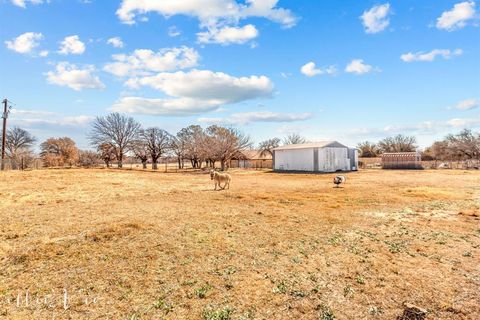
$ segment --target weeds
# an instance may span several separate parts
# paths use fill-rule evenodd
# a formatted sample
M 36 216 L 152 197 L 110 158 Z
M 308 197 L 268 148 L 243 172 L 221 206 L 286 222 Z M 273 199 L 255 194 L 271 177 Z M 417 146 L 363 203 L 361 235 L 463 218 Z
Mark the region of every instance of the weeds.
M 153 307 L 156 309 L 162 310 L 167 314 L 173 310 L 173 304 L 169 303 L 168 303 L 163 299 L 165 298 L 159 298 L 158 300 L 154 302 Z
M 202 299 L 206 297 L 208 292 L 209 292 L 212 287 L 208 284 L 206 284 L 201 287 L 196 289 L 195 291 L 195 295 L 199 298 Z
M 230 320 L 234 309 L 227 306 L 221 309 L 213 310 L 212 309 L 204 310 L 203 315 L 203 319 L 206 320 Z
M 287 291 L 287 287 L 284 281 L 282 281 L 278 283 L 277 284 L 273 289 L 273 293 L 285 294 Z
M 320 312 L 320 319 L 323 320 L 335 320 L 336 318 L 332 310 L 327 306 L 323 304 L 321 304 L 317 306 L 317 310 L 321 311 Z

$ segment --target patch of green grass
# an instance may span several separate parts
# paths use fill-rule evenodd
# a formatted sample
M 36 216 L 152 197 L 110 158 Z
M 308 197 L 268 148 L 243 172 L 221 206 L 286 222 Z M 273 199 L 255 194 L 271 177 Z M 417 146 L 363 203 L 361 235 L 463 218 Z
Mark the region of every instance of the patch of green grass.
M 389 251 L 392 253 L 399 253 L 405 248 L 404 244 L 400 242 L 396 242 L 384 241 L 388 246 Z
M 365 278 L 363 276 L 359 275 L 357 275 L 356 278 L 356 282 L 359 284 L 365 284 Z
M 208 292 L 209 292 L 212 287 L 208 284 L 206 284 L 195 290 L 195 294 L 198 298 L 202 299 L 206 297 Z
M 229 275 L 236 273 L 237 270 L 236 267 L 232 266 L 228 266 L 226 269 L 225 267 L 224 274 Z
M 308 294 L 306 292 L 299 290 L 294 290 L 290 292 L 290 295 L 294 297 L 301 298 L 306 297 Z
M 164 300 L 164 298 L 160 298 L 152 304 L 155 309 L 157 309 L 165 311 L 167 314 L 173 310 L 173 304 L 169 303 Z
M 332 244 L 330 245 L 336 245 L 334 246 L 341 244 L 344 240 L 341 234 L 337 233 L 335 233 L 328 239 L 328 243 Z
M 220 309 L 213 310 L 211 309 L 204 310 L 203 315 L 203 319 L 206 320 L 230 320 L 234 310 L 233 308 L 227 306 Z
M 194 280 L 184 280 L 186 281 L 182 282 L 182 285 L 192 286 L 198 281 Z
M 320 312 L 320 318 L 318 319 L 325 320 L 335 320 L 336 318 L 332 310 L 327 306 L 323 304 L 321 304 L 317 306 L 317 308 Z
M 372 305 L 369 309 L 369 313 L 374 316 L 375 316 L 379 315 L 383 313 L 383 311 L 381 307 L 373 306 Z
M 348 285 L 344 287 L 343 292 L 344 297 L 353 297 L 353 296 L 355 292 L 355 290 L 350 286 Z
M 273 289 L 273 293 L 285 294 L 287 291 L 287 286 L 285 282 L 284 281 L 280 281 L 280 282 L 276 284 L 276 285 Z

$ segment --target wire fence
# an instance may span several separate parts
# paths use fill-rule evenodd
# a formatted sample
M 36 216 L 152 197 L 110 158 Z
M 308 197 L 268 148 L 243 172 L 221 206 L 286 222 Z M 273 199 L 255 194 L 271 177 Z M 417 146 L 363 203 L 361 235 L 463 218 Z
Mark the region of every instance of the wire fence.
M 211 169 L 203 163 L 202 168 L 193 168 L 190 161 L 184 161 L 180 169 L 178 161 L 167 161 L 163 160 L 158 162 L 157 166 L 157 170 L 153 170 L 151 161 L 147 163 L 145 169 L 141 162 L 129 159 L 127 159 L 123 164 L 122 170 L 139 170 L 165 172 L 179 172 L 199 170 L 206 170 Z M 453 161 L 441 160 L 421 161 L 421 169 L 442 169 L 465 170 L 480 170 L 480 159 L 465 160 Z M 8 158 L 4 160 L 4 166 L 5 170 L 31 170 L 52 169 L 44 166 L 42 159 L 38 158 L 13 160 Z M 227 168 L 232 168 L 258 170 L 272 169 L 272 162 L 244 161 L 233 160 L 227 163 Z M 381 158 L 359 158 L 359 169 L 382 169 L 382 163 Z M 108 166 L 99 160 L 98 162 L 87 166 L 72 166 L 52 167 L 55 168 L 91 168 L 118 169 L 118 165 L 115 161 Z M 219 165 L 217 161 L 216 165 L 217 169 Z
M 470 159 L 468 160 L 437 160 L 421 161 L 421 169 L 444 169 L 467 170 L 480 170 L 480 159 Z M 375 158 L 359 158 L 359 168 L 364 169 L 382 169 L 382 159 L 379 157 Z

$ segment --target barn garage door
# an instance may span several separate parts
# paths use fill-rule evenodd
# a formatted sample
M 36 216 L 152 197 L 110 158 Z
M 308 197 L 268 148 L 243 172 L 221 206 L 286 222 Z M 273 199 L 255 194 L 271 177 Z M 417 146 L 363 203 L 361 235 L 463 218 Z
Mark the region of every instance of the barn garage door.
M 348 148 L 323 148 L 319 150 L 318 167 L 319 171 L 328 172 L 334 172 L 339 170 L 344 171 L 350 171 L 350 163 L 348 157 Z

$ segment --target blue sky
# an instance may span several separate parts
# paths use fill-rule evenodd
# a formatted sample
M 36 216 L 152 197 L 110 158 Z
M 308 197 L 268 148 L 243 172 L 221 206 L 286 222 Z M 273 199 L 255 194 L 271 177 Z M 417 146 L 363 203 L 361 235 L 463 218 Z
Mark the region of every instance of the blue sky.
M 14 102 L 10 123 L 28 129 L 41 140 L 54 136 L 71 136 L 81 148 L 88 148 L 86 137 L 92 117 L 114 111 L 126 112 L 147 126 L 158 126 L 174 133 L 184 126 L 195 123 L 206 126 L 212 123 L 237 126 L 258 142 L 267 138 L 297 132 L 312 140 L 333 139 L 352 145 L 365 140 L 373 141 L 399 133 L 416 135 L 421 146 L 426 146 L 436 139 L 465 128 L 480 129 L 480 12 L 476 1 L 421 0 L 383 1 L 236 0 L 147 0 L 143 1 L 19 0 L 2 0 L 0 4 L 0 66 L 3 74 L 0 80 L 0 95 Z

